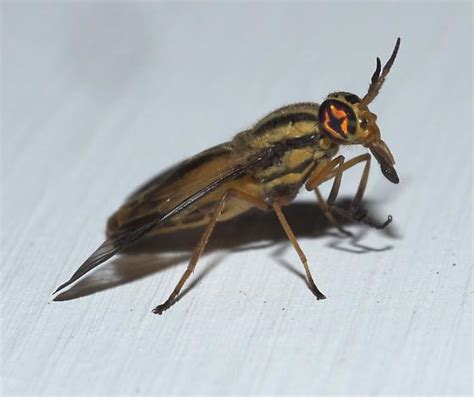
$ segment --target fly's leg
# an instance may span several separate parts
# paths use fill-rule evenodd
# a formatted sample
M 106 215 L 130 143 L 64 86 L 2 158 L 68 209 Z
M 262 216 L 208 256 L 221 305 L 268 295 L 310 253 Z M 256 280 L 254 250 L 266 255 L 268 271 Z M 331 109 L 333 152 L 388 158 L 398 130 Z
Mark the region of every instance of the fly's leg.
M 319 206 L 330 223 L 341 233 L 347 236 L 352 236 L 352 233 L 341 226 L 335 217 L 326 201 L 323 197 L 319 189 L 316 187 L 314 190 L 318 203 Z
M 273 203 L 273 208 L 288 238 L 293 246 L 299 257 L 304 267 L 308 283 L 311 290 L 314 294 L 318 300 L 321 299 L 326 299 L 326 296 L 319 290 L 314 281 L 308 264 L 307 259 L 304 253 L 299 245 L 297 240 L 282 211 L 280 205 L 276 202 Z
M 340 171 L 341 173 L 359 163 L 365 162 L 363 171 L 355 197 L 352 202 L 349 211 L 331 205 L 331 209 L 335 212 L 347 218 L 356 220 L 357 221 L 368 225 L 377 229 L 382 229 L 389 225 L 392 221 L 392 217 L 390 214 L 384 224 L 377 223 L 370 219 L 365 211 L 361 212 L 359 206 L 366 188 L 370 169 L 371 157 L 368 153 L 353 158 L 342 165 Z
M 250 203 L 254 206 L 265 211 L 269 209 L 269 206 L 263 201 L 253 196 L 241 191 L 234 189 L 229 189 L 221 197 L 201 238 L 194 250 L 190 261 L 184 273 L 173 291 L 165 302 L 154 309 L 152 313 L 161 314 L 173 305 L 183 286 L 195 269 L 197 263 L 205 248 L 223 210 L 227 199 L 233 197 Z
M 330 223 L 339 230 L 339 232 L 347 236 L 351 236 L 353 234 L 342 227 L 334 216 L 328 203 L 323 197 L 317 186 L 323 182 L 320 181 L 325 181 L 334 177 L 333 173 L 335 169 L 338 169 L 344 162 L 344 156 L 340 155 L 326 164 L 324 164 L 322 168 L 317 168 L 309 178 L 306 186 L 307 190 L 314 190 L 319 206 Z M 331 195 L 336 198 L 339 188 L 342 175 L 336 175 L 331 191 Z
M 321 169 L 315 171 L 306 184 L 307 190 L 315 190 L 318 201 L 323 200 L 321 195 L 317 189 L 317 186 L 326 181 L 335 178 L 333 184 L 330 194 L 326 203 L 327 207 L 333 212 L 345 217 L 350 220 L 363 223 L 378 229 L 384 229 L 392 220 L 391 216 L 382 224 L 378 224 L 371 220 L 365 212 L 358 212 L 359 206 L 366 188 L 370 169 L 370 164 L 371 158 L 369 153 L 357 156 L 344 163 L 344 157 L 340 156 L 328 163 Z M 351 204 L 349 211 L 335 206 L 333 206 L 339 190 L 343 172 L 361 162 L 365 162 L 363 171 L 356 194 Z

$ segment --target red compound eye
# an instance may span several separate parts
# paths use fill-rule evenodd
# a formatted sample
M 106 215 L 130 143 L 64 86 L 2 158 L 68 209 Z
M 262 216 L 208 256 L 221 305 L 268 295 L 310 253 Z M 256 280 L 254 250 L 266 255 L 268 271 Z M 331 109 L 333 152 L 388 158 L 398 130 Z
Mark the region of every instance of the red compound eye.
M 328 100 L 321 104 L 319 112 L 319 121 L 324 131 L 336 140 L 346 140 L 349 134 L 355 134 L 355 115 L 352 109 L 347 104 L 334 100 Z

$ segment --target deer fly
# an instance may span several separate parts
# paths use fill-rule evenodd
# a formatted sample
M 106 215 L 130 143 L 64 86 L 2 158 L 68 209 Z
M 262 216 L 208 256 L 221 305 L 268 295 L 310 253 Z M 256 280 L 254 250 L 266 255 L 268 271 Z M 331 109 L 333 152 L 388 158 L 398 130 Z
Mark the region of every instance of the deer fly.
M 372 76 L 368 91 L 363 98 L 351 93 L 340 91 L 329 94 L 321 104 L 305 102 L 282 107 L 266 115 L 252 127 L 237 134 L 232 140 L 199 153 L 158 175 L 131 194 L 122 206 L 108 219 L 105 242 L 81 265 L 68 281 L 59 286 L 55 293 L 70 285 L 99 265 L 145 236 L 168 233 L 184 229 L 204 227 L 202 236 L 194 249 L 187 268 L 167 300 L 152 311 L 160 315 L 174 303 L 183 286 L 194 270 L 217 223 L 237 216 L 253 208 L 265 211 L 274 211 L 283 229 L 302 262 L 310 289 L 318 299 L 326 299 L 314 281 L 306 258 L 281 208 L 291 202 L 303 185 L 309 191 L 314 191 L 319 205 L 331 224 L 343 233 L 351 234 L 338 224 L 335 214 L 379 229 L 387 226 L 392 220 L 391 216 L 380 225 L 358 209 L 368 181 L 371 159 L 369 152 L 348 160 L 337 154 L 341 145 L 361 145 L 368 148 L 379 164 L 383 175 L 392 183 L 399 183 L 399 178 L 394 167 L 394 158 L 381 136 L 376 122 L 377 116 L 369 110 L 368 106 L 378 94 L 396 58 L 400 44 L 399 37 L 391 55 L 382 69 L 380 58 L 376 58 L 376 69 Z M 344 172 L 358 164 L 364 165 L 358 188 L 349 209 L 343 209 L 334 205 Z M 318 187 L 328 180 L 334 180 L 327 200 L 323 197 Z

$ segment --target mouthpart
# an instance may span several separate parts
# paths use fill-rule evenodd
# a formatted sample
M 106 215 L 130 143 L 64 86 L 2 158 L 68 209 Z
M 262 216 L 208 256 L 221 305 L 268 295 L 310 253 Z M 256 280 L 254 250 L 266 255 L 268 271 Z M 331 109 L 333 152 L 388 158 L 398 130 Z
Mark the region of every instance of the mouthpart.
M 380 139 L 373 142 L 368 145 L 368 147 L 373 155 L 379 163 L 381 168 L 382 174 L 391 182 L 395 184 L 399 184 L 399 178 L 396 171 L 394 167 L 395 162 L 393 156 L 384 141 Z

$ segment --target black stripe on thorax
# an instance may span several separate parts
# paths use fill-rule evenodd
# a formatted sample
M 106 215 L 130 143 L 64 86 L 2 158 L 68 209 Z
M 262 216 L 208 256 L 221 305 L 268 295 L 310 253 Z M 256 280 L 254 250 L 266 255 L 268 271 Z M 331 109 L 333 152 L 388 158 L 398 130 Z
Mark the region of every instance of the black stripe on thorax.
M 295 112 L 297 113 L 292 113 L 280 115 L 281 116 L 276 116 L 265 122 L 254 130 L 254 135 L 259 135 L 264 133 L 268 130 L 291 123 L 296 123 L 302 121 L 318 122 L 317 115 L 307 112 Z
M 261 179 L 261 182 L 266 183 L 270 182 L 274 180 L 282 177 L 289 174 L 296 173 L 302 173 L 306 170 L 309 165 L 315 161 L 312 157 L 311 157 L 292 168 L 287 168 L 283 165 L 281 170 L 278 170 L 269 175 L 268 175 Z
M 282 145 L 281 146 L 285 148 L 287 150 L 297 149 L 302 148 L 307 146 L 311 146 L 315 144 L 319 141 L 319 134 L 315 133 L 314 134 L 306 135 L 299 137 L 288 139 L 285 140 L 278 144 L 276 145 L 278 146 Z
M 314 148 L 318 141 L 320 135 L 318 133 L 289 139 L 274 144 L 260 151 L 256 156 L 260 158 L 261 160 L 254 169 L 254 172 L 263 171 L 269 167 L 276 166 L 281 166 L 281 170 L 276 171 L 270 175 L 262 178 L 262 182 L 267 183 L 272 180 L 290 173 L 301 173 L 310 163 L 314 161 L 312 157 L 291 169 L 286 168 L 282 161 L 285 154 L 293 150 L 305 148 L 305 147 Z
M 250 160 L 257 158 L 261 160 L 256 163 L 257 168 L 261 169 L 280 163 L 284 155 L 289 151 L 306 147 L 311 147 L 317 144 L 319 140 L 319 133 L 314 133 L 316 134 L 307 135 L 300 137 L 288 139 L 280 142 L 276 142 L 261 150 L 247 159 Z

